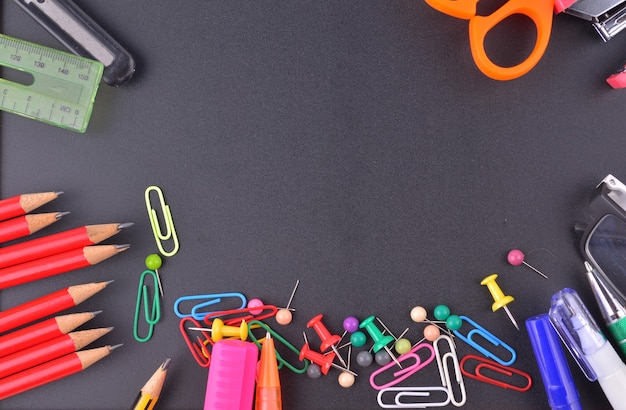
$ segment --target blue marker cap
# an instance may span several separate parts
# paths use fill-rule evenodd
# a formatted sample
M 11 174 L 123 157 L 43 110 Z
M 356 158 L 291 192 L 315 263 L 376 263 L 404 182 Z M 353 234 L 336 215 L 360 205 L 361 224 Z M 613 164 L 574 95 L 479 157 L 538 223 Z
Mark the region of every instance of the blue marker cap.
M 559 338 L 549 319 L 548 314 L 542 314 L 530 318 L 526 320 L 526 326 L 548 398 L 551 409 L 563 409 L 581 410 L 582 408 L 579 399 L 579 395 L 574 382 Z

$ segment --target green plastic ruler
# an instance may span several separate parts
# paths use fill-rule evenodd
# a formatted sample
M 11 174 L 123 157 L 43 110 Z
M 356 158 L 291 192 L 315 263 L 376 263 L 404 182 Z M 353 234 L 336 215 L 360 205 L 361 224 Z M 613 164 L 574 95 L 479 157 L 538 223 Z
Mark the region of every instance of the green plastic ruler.
M 94 101 L 102 76 L 104 68 L 103 63 L 0 34 L 0 65 L 4 73 L 4 67 L 22 72 L 31 81 L 17 82 L 0 77 L 0 109 L 81 133 L 85 131 L 91 115 Z

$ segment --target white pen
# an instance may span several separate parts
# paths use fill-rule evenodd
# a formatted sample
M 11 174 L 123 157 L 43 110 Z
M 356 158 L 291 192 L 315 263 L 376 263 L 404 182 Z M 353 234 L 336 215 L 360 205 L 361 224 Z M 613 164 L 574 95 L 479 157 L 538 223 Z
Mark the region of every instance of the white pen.
M 608 341 L 578 295 L 573 289 L 565 288 L 553 295 L 549 314 L 550 320 L 559 335 L 587 378 L 591 381 L 598 381 L 612 407 L 617 410 L 626 410 L 626 401 L 623 396 L 626 391 L 626 366 L 622 361 L 619 355 Z

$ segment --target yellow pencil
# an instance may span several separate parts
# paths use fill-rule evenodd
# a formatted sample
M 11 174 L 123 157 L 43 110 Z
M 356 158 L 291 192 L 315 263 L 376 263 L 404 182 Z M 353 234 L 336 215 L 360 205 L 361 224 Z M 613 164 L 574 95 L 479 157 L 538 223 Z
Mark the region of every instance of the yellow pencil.
M 134 410 L 152 410 L 154 407 L 158 399 L 166 377 L 167 370 L 171 362 L 170 357 L 161 364 L 161 365 L 140 390 L 131 408 Z

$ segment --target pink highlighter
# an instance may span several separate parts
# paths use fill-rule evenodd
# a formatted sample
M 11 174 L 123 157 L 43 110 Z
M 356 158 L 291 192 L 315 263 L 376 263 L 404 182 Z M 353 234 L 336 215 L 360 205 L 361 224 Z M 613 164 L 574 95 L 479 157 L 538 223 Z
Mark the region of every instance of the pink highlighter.
M 225 339 L 215 343 L 212 350 L 204 406 L 204 410 L 251 410 L 253 405 L 259 348 L 254 343 L 231 339 Z

